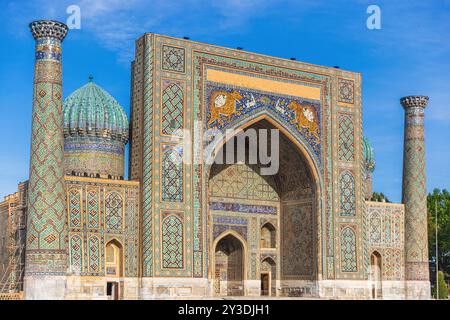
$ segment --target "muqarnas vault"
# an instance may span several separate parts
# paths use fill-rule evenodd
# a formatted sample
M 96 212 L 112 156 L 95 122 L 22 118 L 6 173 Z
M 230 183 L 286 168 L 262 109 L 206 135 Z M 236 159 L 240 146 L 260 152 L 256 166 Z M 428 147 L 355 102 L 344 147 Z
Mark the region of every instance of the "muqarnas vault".
M 250 296 L 385 299 L 430 298 L 427 246 L 425 172 L 423 116 L 429 98 L 422 96 L 405 97 L 401 101 L 405 114 L 403 204 L 371 202 L 374 153 L 362 131 L 361 74 L 149 33 L 136 40 L 136 59 L 132 62 L 131 120 L 113 97 L 89 78 L 89 82 L 62 101 L 62 44 L 67 32 L 66 25 L 53 21 L 38 21 L 30 24 L 36 43 L 31 152 L 29 180 L 0 204 L 0 227 L 5 237 L 1 248 L 3 293 L 23 292 L 25 299 L 140 299 L 233 296 Z M 236 132 L 253 128 L 279 129 L 280 163 L 277 175 L 265 176 L 260 175 L 261 164 L 239 163 L 230 165 L 172 161 L 194 151 L 186 149 L 181 132 L 188 132 L 197 143 L 204 143 L 204 133 L 210 129 Z M 124 152 L 129 141 L 129 180 L 124 180 Z

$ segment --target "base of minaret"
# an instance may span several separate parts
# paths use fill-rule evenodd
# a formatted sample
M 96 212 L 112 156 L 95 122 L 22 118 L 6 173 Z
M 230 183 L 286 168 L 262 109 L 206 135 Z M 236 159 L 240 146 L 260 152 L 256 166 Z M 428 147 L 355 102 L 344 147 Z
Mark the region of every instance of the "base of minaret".
M 53 276 L 47 275 L 43 276 L 34 275 L 30 276 L 24 276 L 24 298 L 27 300 L 61 300 L 65 299 L 66 289 L 66 276 Z
M 407 280 L 409 281 L 405 281 L 406 297 L 406 299 L 411 300 L 426 300 L 431 299 L 431 289 L 430 282 L 428 281 L 419 281 Z

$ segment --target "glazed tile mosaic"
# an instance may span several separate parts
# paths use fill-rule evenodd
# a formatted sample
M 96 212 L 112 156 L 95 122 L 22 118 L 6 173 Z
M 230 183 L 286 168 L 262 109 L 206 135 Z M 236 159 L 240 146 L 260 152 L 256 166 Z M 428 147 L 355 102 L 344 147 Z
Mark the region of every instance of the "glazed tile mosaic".
M 136 56 L 131 65 L 131 95 L 130 120 L 119 102 L 90 78 L 86 84 L 62 100 L 62 43 L 68 30 L 64 24 L 53 21 L 37 21 L 30 25 L 36 44 L 29 182 L 19 185 L 19 191 L 0 202 L 0 225 L 12 249 L 20 241 L 26 248 L 25 257 L 10 251 L 0 257 L 8 257 L 12 267 L 8 274 L 0 275 L 11 292 L 25 291 L 26 299 L 112 299 L 199 298 L 230 295 L 365 299 L 430 297 L 426 224 L 424 112 L 429 98 L 420 96 L 405 97 L 400 101 L 405 110 L 405 150 L 403 178 L 403 204 L 371 202 L 375 155 L 362 130 L 361 74 L 149 33 L 136 40 Z M 254 163 L 247 158 L 234 164 L 204 163 L 205 159 L 213 159 L 223 151 L 236 153 L 221 142 L 205 153 L 184 142 L 184 137 L 200 148 L 210 142 L 206 132 L 210 129 L 233 135 L 253 129 L 279 129 L 279 165 L 276 174 L 264 175 L 261 157 Z M 127 149 L 129 153 L 128 175 L 124 173 Z

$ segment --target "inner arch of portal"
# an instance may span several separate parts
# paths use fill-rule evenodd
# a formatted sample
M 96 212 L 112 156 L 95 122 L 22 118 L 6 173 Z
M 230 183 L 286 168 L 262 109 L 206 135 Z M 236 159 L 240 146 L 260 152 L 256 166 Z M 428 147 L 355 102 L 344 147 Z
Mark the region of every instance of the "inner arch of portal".
M 270 116 L 264 115 L 250 121 L 236 129 L 225 141 L 236 138 L 236 134 L 240 132 L 245 133 L 250 129 L 279 129 L 279 169 L 276 174 L 267 176 L 261 175 L 263 165 L 258 157 L 257 163 L 249 163 L 248 151 L 256 146 L 246 139 L 246 161 L 232 164 L 213 163 L 207 170 L 207 205 L 209 261 L 208 277 L 216 285 L 232 278 L 227 273 L 238 274 L 237 270 L 243 270 L 242 285 L 233 283 L 234 289 L 227 292 L 221 291 L 215 287 L 215 293 L 221 295 L 230 295 L 241 292 L 243 294 L 264 294 L 264 284 L 270 272 L 270 294 L 275 295 L 287 295 L 294 291 L 305 287 L 305 282 L 313 283 L 321 272 L 320 215 L 320 182 L 317 167 L 305 147 Z M 242 250 L 242 260 L 233 260 L 234 266 L 217 264 L 218 239 L 223 239 L 224 234 L 231 231 L 238 235 L 247 250 Z M 225 160 L 227 153 L 236 153 L 236 142 L 233 151 L 226 142 L 215 147 L 214 155 L 217 159 L 221 153 Z M 272 245 L 262 245 L 269 232 L 275 237 Z M 270 271 L 266 270 L 267 261 L 270 261 Z M 268 225 L 271 230 L 264 230 Z

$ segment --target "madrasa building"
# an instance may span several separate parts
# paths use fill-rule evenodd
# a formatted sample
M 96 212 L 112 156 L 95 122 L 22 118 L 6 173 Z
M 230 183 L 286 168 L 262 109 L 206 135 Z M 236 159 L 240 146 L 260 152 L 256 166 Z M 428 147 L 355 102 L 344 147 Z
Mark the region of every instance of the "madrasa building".
M 121 105 L 90 77 L 87 83 L 64 99 L 62 89 L 62 43 L 68 31 L 67 25 L 54 21 L 42 20 L 29 24 L 36 43 L 29 179 L 0 204 L 0 297 L 32 299 L 130 299 L 195 298 L 233 296 L 303 297 L 343 299 L 426 299 L 430 296 L 425 175 L 424 113 L 429 98 L 423 96 L 409 96 L 399 100 L 405 112 L 403 179 L 403 199 L 401 204 L 370 201 L 375 163 L 373 150 L 363 134 L 361 84 L 362 74 L 150 33 L 136 40 L 135 59 L 131 64 L 131 115 L 130 120 Z M 236 149 L 213 138 L 222 132 L 230 142 L 239 134 L 251 133 L 252 129 L 278 131 L 279 165 L 276 174 L 262 175 L 266 165 L 259 157 L 253 164 L 248 159 L 230 164 L 203 160 L 214 159 L 223 153 L 235 155 Z M 124 178 L 125 145 L 129 143 L 128 179 Z M 244 143 L 246 155 L 251 143 Z

